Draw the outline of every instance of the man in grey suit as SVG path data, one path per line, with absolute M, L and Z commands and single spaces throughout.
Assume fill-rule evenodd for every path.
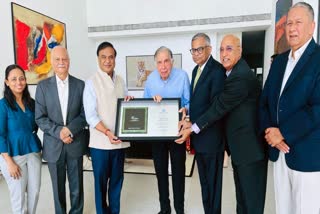
M 55 75 L 42 81 L 38 84 L 36 92 L 35 117 L 36 122 L 40 128 L 44 132 L 43 143 L 43 159 L 47 161 L 52 183 L 54 197 L 55 213 L 60 214 L 66 213 L 66 193 L 65 189 L 66 175 L 67 173 L 69 185 L 71 206 L 69 213 L 83 213 L 83 203 L 84 199 L 83 192 L 83 174 L 82 170 L 83 154 L 85 153 L 87 145 L 85 141 L 83 130 L 86 124 L 82 99 L 84 86 L 84 82 L 70 75 L 69 74 L 69 57 L 66 49 L 60 46 L 56 46 L 51 53 L 51 62 Z

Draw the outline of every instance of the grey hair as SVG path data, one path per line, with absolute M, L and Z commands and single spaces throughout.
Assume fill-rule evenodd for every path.
M 193 41 L 199 38 L 204 38 L 207 44 L 205 45 L 210 45 L 211 43 L 210 38 L 207 34 L 203 33 L 199 33 L 195 34 L 192 38 L 192 42 Z
M 311 5 L 305 2 L 299 2 L 295 4 L 291 7 L 290 8 L 288 12 L 289 13 L 291 9 L 299 7 L 305 8 L 307 10 L 308 14 L 312 21 L 314 21 L 314 11 Z
M 171 50 L 168 48 L 164 46 L 160 46 L 162 47 L 159 47 L 156 51 L 154 55 L 154 59 L 156 60 L 156 58 L 160 52 L 165 51 L 167 51 L 171 59 L 173 59 L 173 55 Z
M 66 53 L 68 60 L 70 60 L 68 52 L 66 48 L 61 45 L 59 45 L 55 46 L 53 49 L 52 47 L 51 54 L 51 61 L 53 61 L 53 54 L 54 56 L 53 52 L 54 53 L 56 49 L 60 48 L 65 50 L 66 52 Z

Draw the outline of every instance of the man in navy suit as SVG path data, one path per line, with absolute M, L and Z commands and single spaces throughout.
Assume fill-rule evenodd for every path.
M 221 122 L 217 120 L 217 123 L 208 125 L 205 130 L 193 130 L 196 134 L 191 135 L 191 140 L 196 152 L 196 158 L 201 186 L 203 206 L 206 214 L 217 214 L 221 213 L 222 174 L 224 150 L 222 126 Z M 190 103 L 189 107 L 190 115 L 190 119 L 193 121 L 200 117 L 210 106 L 214 99 L 223 89 L 225 76 L 224 75 L 224 70 L 221 64 L 214 60 L 211 54 L 212 48 L 210 44 L 210 39 L 205 33 L 199 33 L 192 37 L 192 47 L 190 50 L 193 60 L 197 65 L 193 70 L 192 74 Z
M 260 107 L 260 130 L 265 136 L 266 141 L 269 145 L 269 159 L 274 162 L 274 176 L 275 190 L 276 210 L 277 214 L 311 214 L 319 213 L 320 209 L 319 197 L 320 193 L 320 75 L 320 47 L 317 45 L 312 37 L 315 27 L 313 8 L 308 4 L 304 2 L 298 2 L 290 8 L 287 16 L 286 29 L 286 38 L 291 49 L 288 51 L 279 55 L 273 62 L 261 96 Z

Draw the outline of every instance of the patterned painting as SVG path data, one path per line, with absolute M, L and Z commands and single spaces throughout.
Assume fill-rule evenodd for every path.
M 65 24 L 52 18 L 20 5 L 11 2 L 12 15 L 13 37 L 14 45 L 15 63 L 21 66 L 26 71 L 27 83 L 30 84 L 36 84 L 41 80 L 53 76 L 53 71 L 52 71 L 50 54 L 53 47 L 60 45 L 66 47 L 66 39 Z

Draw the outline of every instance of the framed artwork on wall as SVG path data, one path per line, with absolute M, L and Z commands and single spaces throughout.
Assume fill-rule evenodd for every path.
M 11 3 L 13 38 L 15 63 L 21 66 L 25 71 L 28 84 L 36 84 L 41 80 L 45 79 L 53 75 L 53 71 L 51 65 L 51 61 L 50 54 L 53 47 L 60 45 L 66 48 L 66 26 L 64 23 L 28 8 L 15 3 Z
M 141 55 L 137 56 L 127 56 L 126 59 L 126 74 L 127 86 L 129 90 L 144 90 L 145 83 L 147 79 L 149 74 L 154 70 L 156 69 L 156 66 L 153 55 Z M 182 54 L 173 54 L 174 64 L 173 62 L 173 67 L 180 68 L 182 68 Z
M 275 35 L 274 52 L 275 54 L 279 54 L 284 52 L 288 50 L 289 48 L 289 46 L 286 40 L 285 33 L 286 15 L 289 9 L 292 5 L 292 0 L 278 0 L 276 4 L 275 31 Z

